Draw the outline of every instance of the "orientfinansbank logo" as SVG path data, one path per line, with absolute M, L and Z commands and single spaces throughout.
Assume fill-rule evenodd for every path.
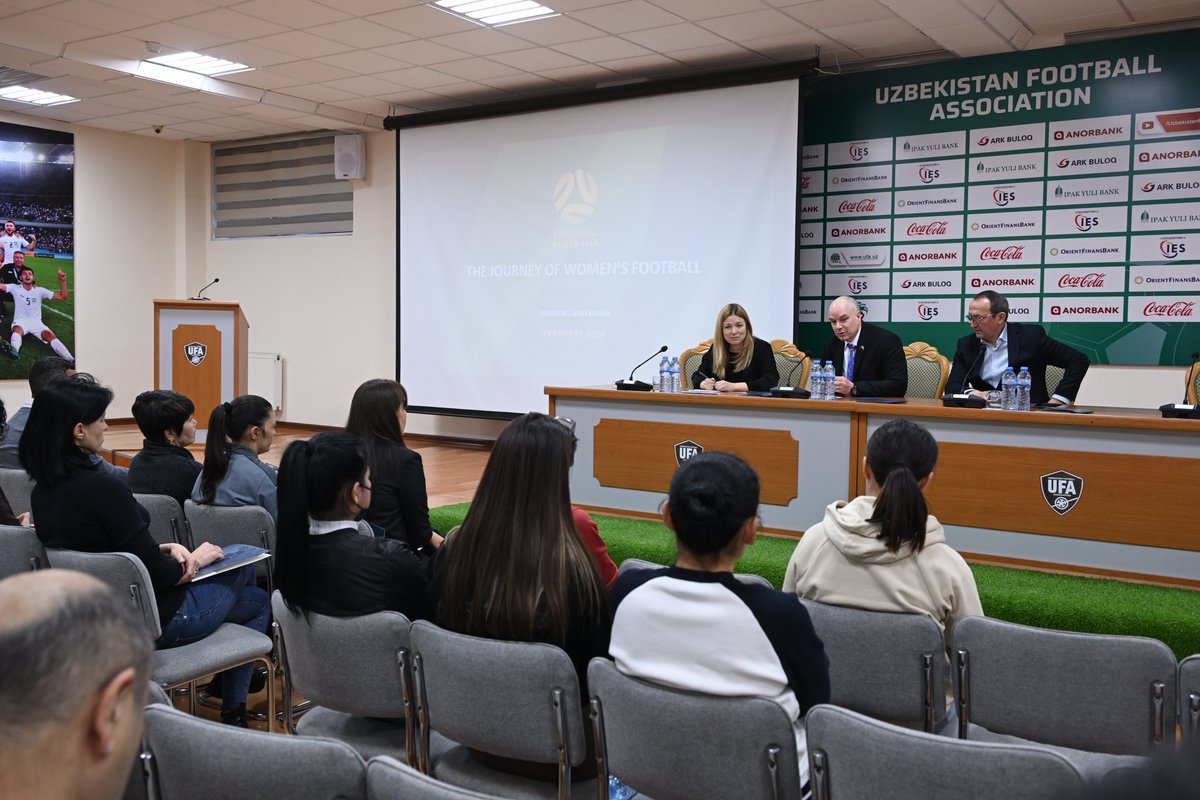
M 591 218 L 599 198 L 597 181 L 591 173 L 581 168 L 565 173 L 558 178 L 554 190 L 554 206 L 563 222 L 572 225 L 581 225 Z

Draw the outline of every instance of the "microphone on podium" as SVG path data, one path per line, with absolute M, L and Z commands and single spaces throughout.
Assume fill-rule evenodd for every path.
M 656 356 L 667 351 L 669 347 L 664 344 L 656 351 L 632 369 L 628 378 L 616 381 L 615 385 L 618 390 L 645 391 L 651 391 L 653 388 L 651 384 L 638 380 L 633 380 L 633 375 L 635 371 Z
M 211 299 L 205 296 L 204 297 L 204 292 L 213 285 L 219 282 L 219 277 L 215 278 L 198 291 L 195 296 L 188 298 L 190 300 L 202 300 L 206 301 Z

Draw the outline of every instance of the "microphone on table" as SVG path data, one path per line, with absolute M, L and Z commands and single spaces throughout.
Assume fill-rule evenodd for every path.
M 943 406 L 950 407 L 986 408 L 987 401 L 977 396 L 973 395 L 968 391 L 971 387 L 971 372 L 979 362 L 986 348 L 981 343 L 975 359 L 971 363 L 964 376 L 963 390 L 960 394 L 948 393 L 942 395 Z
M 1159 407 L 1162 418 L 1183 418 L 1200 419 L 1200 406 L 1187 403 L 1188 386 L 1185 381 L 1183 403 L 1179 404 L 1171 403 L 1165 404 Z M 1200 352 L 1192 353 L 1190 363 L 1185 373 L 1185 378 L 1193 378 L 1192 371 L 1200 357 Z
M 653 387 L 651 384 L 638 380 L 633 380 L 633 375 L 635 371 L 656 356 L 667 351 L 669 347 L 664 344 L 657 350 L 631 370 L 628 378 L 616 381 L 615 385 L 618 390 L 645 391 L 651 391 Z
M 802 399 L 807 399 L 811 397 L 811 391 L 802 387 L 794 387 L 790 384 L 790 380 L 798 368 L 803 375 L 804 362 L 808 361 L 812 366 L 820 363 L 813 361 L 809 355 L 805 353 L 799 364 L 794 367 L 788 374 L 789 384 L 780 384 L 766 390 L 766 393 L 773 397 L 788 397 Z
M 210 298 L 203 296 L 205 291 L 213 285 L 219 282 L 219 277 L 217 277 L 200 289 L 194 297 L 187 298 L 191 300 L 210 300 Z

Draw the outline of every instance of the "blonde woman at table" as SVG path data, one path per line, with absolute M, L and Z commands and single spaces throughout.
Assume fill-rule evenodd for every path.
M 692 375 L 692 388 L 730 392 L 763 391 L 778 385 L 779 379 L 770 343 L 754 337 L 751 321 L 744 307 L 732 302 L 723 307 L 718 314 L 712 347 L 703 355 L 699 369 Z

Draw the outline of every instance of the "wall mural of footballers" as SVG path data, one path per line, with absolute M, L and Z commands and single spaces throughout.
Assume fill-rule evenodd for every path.
M 74 269 L 74 147 L 72 134 L 0 122 L 0 275 L 0 379 L 26 378 L 30 365 L 40 357 L 53 354 L 73 361 L 75 348 Z

